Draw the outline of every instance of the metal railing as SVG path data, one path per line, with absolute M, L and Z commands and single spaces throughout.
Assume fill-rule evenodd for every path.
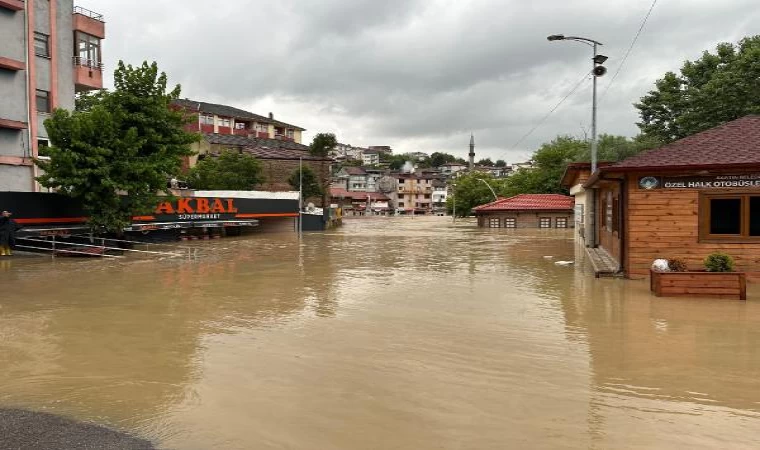
M 72 59 L 75 66 L 87 67 L 94 70 L 103 71 L 104 67 L 102 63 L 89 59 L 78 56 L 73 56 Z
M 95 20 L 102 22 L 104 22 L 104 18 L 103 15 L 81 7 L 79 6 L 75 6 L 73 10 L 74 15 L 75 14 L 80 14 Z

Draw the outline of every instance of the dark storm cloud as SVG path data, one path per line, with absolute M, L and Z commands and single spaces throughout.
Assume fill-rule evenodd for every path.
M 539 144 L 559 134 L 584 135 L 590 128 L 590 78 L 538 130 L 518 147 L 512 148 L 590 69 L 590 49 L 571 42 L 547 43 L 545 36 L 556 33 L 587 35 L 606 43 L 599 51 L 609 56 L 610 75 L 600 80 L 600 93 L 604 91 L 652 1 L 648 0 L 470 0 L 286 0 L 275 2 L 237 0 L 213 4 L 197 0 L 161 2 L 111 1 L 88 5 L 107 15 L 106 61 L 111 68 L 119 58 L 135 63 L 156 59 L 188 97 L 229 103 L 263 113 L 273 110 L 280 119 L 305 126 L 310 132 L 335 131 L 341 141 L 358 145 L 388 144 L 401 151 L 449 151 L 465 155 L 470 131 L 477 133 L 478 155 L 516 161 L 530 154 Z M 752 33 L 760 15 L 755 1 L 660 0 L 624 69 L 600 102 L 599 132 L 633 135 L 636 131 L 633 102 L 653 86 L 655 79 L 722 41 L 733 41 Z

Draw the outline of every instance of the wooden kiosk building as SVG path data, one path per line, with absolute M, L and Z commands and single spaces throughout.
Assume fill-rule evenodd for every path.
M 648 276 L 651 263 L 657 258 L 682 258 L 690 269 L 701 269 L 703 260 L 708 254 L 718 251 L 734 256 L 738 270 L 748 272 L 750 277 L 760 277 L 760 116 L 754 115 L 736 120 L 599 169 L 583 185 L 584 189 L 593 191 L 595 210 L 595 242 L 617 262 L 624 275 L 630 278 L 642 278 Z

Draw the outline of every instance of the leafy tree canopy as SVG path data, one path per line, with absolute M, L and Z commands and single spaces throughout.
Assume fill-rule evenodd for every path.
M 451 188 L 453 192 L 447 198 L 447 209 L 450 215 L 454 208 L 454 203 L 456 203 L 456 216 L 463 217 L 469 216 L 472 212 L 472 208 L 495 200 L 494 196 L 488 186 L 489 184 L 493 188 L 497 195 L 504 190 L 503 181 L 495 179 L 489 174 L 477 172 L 471 172 L 458 177 Z
M 494 164 L 495 167 L 506 167 L 507 165 L 506 161 L 501 159 L 498 159 Z
M 453 155 L 447 153 L 439 152 L 433 152 L 430 156 L 430 165 L 433 167 L 439 167 L 445 164 L 455 162 L 457 158 Z
M 312 142 L 310 146 L 310 153 L 314 156 L 327 157 L 330 152 L 335 149 L 338 143 L 335 134 L 331 133 L 317 133 L 314 137 Z
M 715 53 L 705 51 L 699 60 L 685 62 L 679 74 L 668 72 L 656 82 L 655 88 L 634 105 L 639 111 L 640 121 L 637 125 L 645 136 L 667 143 L 699 132 L 746 115 L 760 113 L 760 35 L 744 38 L 738 44 L 722 43 L 717 46 Z
M 311 168 L 307 165 L 303 165 L 303 170 L 302 177 L 299 169 L 294 170 L 288 179 L 288 182 L 293 189 L 293 190 L 298 191 L 302 180 L 303 184 L 302 193 L 304 200 L 314 197 L 318 197 L 323 194 L 323 190 L 320 184 L 317 176 Z
M 199 162 L 189 173 L 188 182 L 192 188 L 207 190 L 251 190 L 262 181 L 261 172 L 261 164 L 254 156 L 232 150 L 222 151 L 219 157 L 207 157 Z
M 490 166 L 488 167 L 494 166 L 494 165 L 493 161 L 489 158 L 483 158 L 476 162 L 477 165 L 484 166 Z
M 190 147 L 200 136 L 184 131 L 187 119 L 182 112 L 170 109 L 170 102 L 180 96 L 180 86 L 167 91 L 167 75 L 159 71 L 156 63 L 133 67 L 120 61 L 114 75 L 114 91 L 98 91 L 91 95 L 81 97 L 77 104 L 78 110 L 73 112 L 58 109 L 44 122 L 52 145 L 43 152 L 49 159 L 34 161 L 44 172 L 38 179 L 41 185 L 82 201 L 92 227 L 118 232 L 131 223 L 131 217 L 151 211 L 157 203 L 159 194 L 166 189 L 167 179 L 180 172 L 183 158 L 192 154 Z

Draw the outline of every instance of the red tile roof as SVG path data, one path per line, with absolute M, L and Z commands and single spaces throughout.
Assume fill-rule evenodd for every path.
M 510 198 L 502 199 L 483 205 L 477 207 L 473 209 L 476 212 L 501 211 L 540 210 L 544 211 L 567 210 L 572 210 L 574 206 L 574 197 L 557 194 L 521 194 Z
M 375 192 L 351 191 L 341 188 L 330 188 L 330 196 L 334 198 L 349 198 L 359 200 L 366 200 L 368 196 L 371 198 L 371 201 L 386 201 L 390 199 L 387 196 L 381 193 Z
M 750 115 L 679 140 L 664 146 L 626 159 L 615 165 L 602 169 L 604 171 L 646 169 L 676 169 L 703 168 L 707 166 L 725 166 L 760 165 L 760 115 Z

